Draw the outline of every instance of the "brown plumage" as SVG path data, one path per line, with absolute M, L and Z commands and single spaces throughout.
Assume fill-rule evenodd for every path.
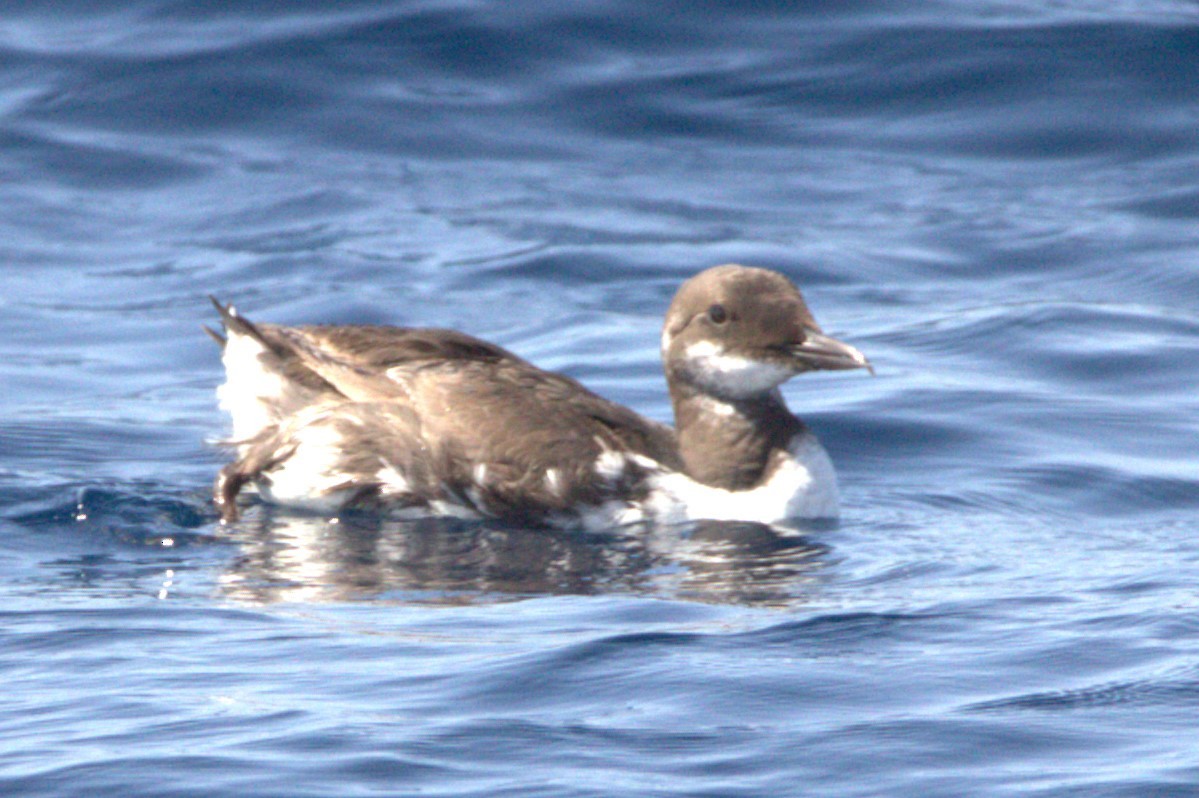
M 270 470 L 294 454 L 295 421 L 298 413 L 322 407 L 328 414 L 314 422 L 330 426 L 345 443 L 337 468 L 347 474 L 344 484 L 330 489 L 348 491 L 347 506 L 428 506 L 431 499 L 468 505 L 484 514 L 517 520 L 540 520 L 547 514 L 598 503 L 630 489 L 630 484 L 596 482 L 592 466 L 604 450 L 637 452 L 674 469 L 680 466 L 673 430 L 596 395 L 569 377 L 541 370 L 503 348 L 456 331 L 368 326 L 283 327 L 250 322 L 214 300 L 228 334 L 248 336 L 262 345 L 262 368 L 281 376 L 288 389 L 273 409 L 279 422 L 239 445 L 239 458 L 220 472 L 214 494 L 224 520 L 237 519 L 236 496 L 245 483 L 269 477 Z M 404 474 L 412 489 L 405 495 L 386 496 L 387 487 L 375 477 L 381 468 Z M 486 464 L 486 480 L 476 481 L 475 465 Z M 503 436 L 486 434 L 500 427 Z M 632 470 L 623 481 L 636 480 Z
M 571 378 L 540 369 L 505 349 L 457 331 L 376 326 L 282 326 L 252 323 L 214 298 L 226 335 L 208 332 L 223 345 L 228 380 L 221 390 L 222 404 L 232 413 L 238 458 L 220 472 L 213 494 L 225 521 L 235 520 L 239 490 L 253 482 L 271 500 L 323 509 L 360 506 L 435 512 L 469 511 L 483 515 L 532 522 L 554 521 L 597 506 L 636 507 L 640 519 L 686 503 L 680 493 L 647 509 L 649 492 L 703 490 L 706 508 L 730 492 L 765 490 L 778 470 L 792 464 L 795 497 L 770 489 L 779 506 L 761 510 L 765 519 L 804 511 L 801 492 L 815 490 L 803 463 L 793 465 L 797 442 L 811 436 L 787 409 L 776 386 L 805 369 L 869 367 L 861 353 L 822 334 L 793 283 L 775 272 L 736 266 L 711 268 L 683 284 L 672 303 L 663 329 L 663 357 L 679 432 L 596 395 Z M 815 511 L 835 510 L 835 479 L 814 505 Z M 819 456 L 813 466 L 833 480 L 827 457 L 811 437 Z M 751 500 L 747 510 L 728 510 L 734 518 L 757 513 Z

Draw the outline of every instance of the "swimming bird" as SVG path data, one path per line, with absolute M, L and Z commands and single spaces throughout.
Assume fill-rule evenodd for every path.
M 517 522 L 602 528 L 638 522 L 671 523 L 702 519 L 774 522 L 790 518 L 834 517 L 838 512 L 838 488 L 831 460 L 812 432 L 788 410 L 778 386 L 797 374 L 816 369 L 872 369 L 862 352 L 822 333 L 794 282 L 776 271 L 728 264 L 707 269 L 681 284 L 667 312 L 661 335 L 661 353 L 675 419 L 673 429 L 599 396 L 568 376 L 543 370 L 499 346 L 454 330 L 381 326 L 283 326 L 252 322 L 213 297 L 225 334 L 208 331 L 222 344 L 227 380 L 217 391 L 221 406 L 230 413 L 237 459 L 218 473 L 213 496 L 225 523 L 238 519 L 237 494 L 249 483 L 269 502 L 327 513 L 360 506 L 400 514 L 501 518 Z

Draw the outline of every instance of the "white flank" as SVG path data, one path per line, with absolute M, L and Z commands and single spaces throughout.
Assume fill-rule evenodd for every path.
M 385 463 L 375 475 L 380 487 L 380 492 L 383 497 L 393 497 L 406 495 L 411 492 L 411 486 L 406 476 L 393 466 Z
M 294 453 L 265 475 L 269 478 L 269 485 L 265 479 L 260 485 L 260 491 L 267 500 L 276 503 L 321 512 L 336 512 L 345 498 L 345 490 L 333 490 L 345 482 L 345 474 L 337 471 L 342 452 L 342 438 L 333 427 L 319 424 L 319 417 L 294 431 L 291 440 L 296 446 Z
M 469 502 L 472 507 L 481 509 L 486 507 L 481 486 L 473 484 L 466 488 L 466 496 Z
M 781 365 L 763 362 L 740 356 L 728 354 L 722 346 L 710 341 L 700 341 L 686 348 L 685 355 L 688 364 L 687 369 L 695 380 L 720 395 L 737 398 L 759 395 L 772 389 L 795 375 L 796 371 Z
M 560 496 L 562 491 L 561 478 L 559 470 L 555 468 L 550 468 L 546 470 L 544 477 L 546 488 L 552 494 L 556 496 Z
M 443 500 L 434 500 L 428 503 L 428 511 L 422 515 L 432 515 L 469 520 L 478 520 L 484 516 L 478 511 L 458 502 Z
M 229 331 L 222 358 L 226 373 L 226 382 L 217 389 L 219 404 L 232 418 L 232 441 L 248 440 L 276 422 L 269 406 L 278 401 L 286 389 L 284 382 L 278 375 L 266 369 L 260 357 L 265 351 L 264 347 L 252 337 Z
M 605 448 L 597 458 L 594 468 L 597 476 L 608 482 L 615 482 L 623 473 L 626 467 L 626 455 L 614 450 Z
M 564 516 L 560 519 L 550 519 L 551 523 L 561 527 L 568 528 L 580 525 L 583 529 L 593 532 L 602 532 L 617 527 L 631 525 L 653 520 L 642 506 L 618 500 L 610 500 L 599 505 L 580 508 L 577 516 Z

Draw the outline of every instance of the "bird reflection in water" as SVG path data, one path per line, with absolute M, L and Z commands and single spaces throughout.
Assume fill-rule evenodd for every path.
M 702 602 L 783 607 L 804 603 L 814 589 L 827 555 L 827 547 L 812 541 L 803 528 L 786 528 L 739 522 L 701 522 L 681 526 L 619 529 L 605 534 L 520 527 L 495 523 L 438 518 L 403 521 L 349 515 L 333 520 L 260 506 L 226 531 L 243 550 L 221 577 L 222 590 L 232 599 L 250 603 L 348 601 L 457 604 L 487 603 L 539 595 L 633 594 Z

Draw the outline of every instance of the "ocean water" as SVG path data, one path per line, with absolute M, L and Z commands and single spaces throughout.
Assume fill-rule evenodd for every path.
M 1199 784 L 1199 5 L 1179 0 L 860 2 L 232 2 L 100 0 L 72 5 L 11 1 L 0 7 L 0 773 L 2 796 L 1197 796 Z M 805 375 L 785 387 L 789 404 L 821 435 L 841 474 L 843 519 L 786 532 L 742 524 L 584 534 L 448 521 L 330 520 L 254 505 L 237 525 L 222 528 L 207 497 L 228 423 L 217 410 L 218 352 L 201 328 L 214 322 L 210 293 L 263 320 L 450 325 L 493 340 L 658 419 L 670 418 L 657 355 L 658 325 L 676 285 L 697 270 L 729 260 L 774 267 L 798 280 L 823 327 L 866 351 L 878 372 Z

